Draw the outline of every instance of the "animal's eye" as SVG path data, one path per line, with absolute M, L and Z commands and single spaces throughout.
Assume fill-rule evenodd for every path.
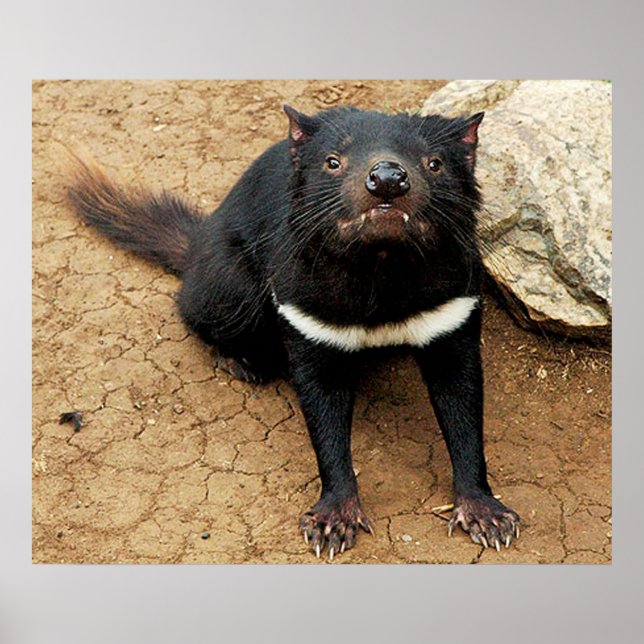
M 328 170 L 332 171 L 336 171 L 342 168 L 342 164 L 341 160 L 337 156 L 333 155 L 329 155 L 325 161 L 325 166 Z
M 430 157 L 426 163 L 426 167 L 433 173 L 438 173 L 442 169 L 443 165 L 442 161 L 436 157 Z

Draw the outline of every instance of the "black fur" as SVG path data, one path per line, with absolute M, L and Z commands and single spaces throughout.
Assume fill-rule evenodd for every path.
M 356 380 L 365 352 L 347 352 L 308 340 L 277 314 L 276 302 L 294 304 L 307 313 L 331 324 L 372 326 L 399 321 L 460 296 L 479 296 L 482 269 L 475 231 L 475 216 L 481 198 L 474 176 L 477 130 L 483 114 L 466 119 L 385 114 L 342 108 L 307 117 L 286 106 L 290 124 L 289 138 L 271 147 L 251 165 L 218 208 L 208 217 L 200 220 L 197 213 L 172 197 L 130 196 L 87 165 L 81 165 L 81 180 L 69 193 L 81 217 L 124 246 L 183 275 L 177 304 L 187 325 L 216 348 L 220 366 L 247 380 L 264 381 L 274 377 L 288 364 L 317 457 L 322 484 L 321 500 L 302 519 L 301 530 L 317 552 L 327 544 L 331 555 L 353 544 L 358 528 L 372 529 L 361 507 L 350 453 L 350 435 Z M 519 518 L 493 498 L 487 480 L 483 448 L 483 383 L 479 347 L 481 310 L 476 310 L 462 327 L 413 352 L 429 388 L 432 402 L 452 459 L 457 500 L 453 522 L 461 524 L 478 543 L 510 542 Z M 376 162 L 390 161 L 388 168 L 404 167 L 410 185 L 397 190 L 369 190 L 366 183 Z

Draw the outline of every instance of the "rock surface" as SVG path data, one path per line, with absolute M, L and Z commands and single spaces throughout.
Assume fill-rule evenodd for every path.
M 515 314 L 530 326 L 598 341 L 609 341 L 612 314 L 611 279 L 611 85 L 603 81 L 459 81 L 448 83 L 425 102 L 422 114 L 437 113 L 452 115 L 486 111 L 480 131 L 480 144 L 477 162 L 477 176 L 483 188 L 485 203 L 480 219 L 485 264 Z

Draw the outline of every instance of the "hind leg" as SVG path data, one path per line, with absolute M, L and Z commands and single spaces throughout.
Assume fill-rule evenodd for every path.
M 248 362 L 244 357 L 238 359 L 224 355 L 214 346 L 215 356 L 215 363 L 216 367 L 233 376 L 234 378 L 254 384 L 262 384 L 272 379 L 265 370 L 258 369 L 256 365 Z
M 178 298 L 178 306 L 184 322 L 204 341 L 214 347 L 216 365 L 236 378 L 255 383 L 267 382 L 280 374 L 286 363 L 285 352 L 273 305 L 267 290 L 237 266 L 234 272 L 230 266 L 236 266 L 235 262 L 225 261 L 223 257 L 218 264 L 209 263 L 207 270 L 197 268 L 186 272 Z
M 214 341 L 215 365 L 235 378 L 256 384 L 262 384 L 274 379 L 284 371 L 286 364 L 286 357 L 279 333 L 279 329 L 268 323 L 268 314 L 262 314 L 256 326 L 231 339 Z

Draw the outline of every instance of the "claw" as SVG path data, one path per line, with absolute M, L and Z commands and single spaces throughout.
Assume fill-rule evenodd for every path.
M 519 537 L 520 531 L 519 524 L 520 520 L 517 514 L 491 498 L 476 498 L 463 498 L 458 502 L 448 523 L 448 536 L 452 535 L 456 526 L 460 524 L 464 531 L 469 533 L 473 542 L 481 545 L 485 548 L 495 548 L 499 553 L 503 544 L 508 549 L 513 540 Z
M 303 515 L 300 520 L 300 526 L 305 542 L 319 560 L 323 553 L 330 561 L 334 561 L 338 554 L 352 547 L 360 527 L 373 535 L 374 531 L 368 518 L 362 511 L 358 499 L 350 498 L 336 502 L 327 501 L 324 497 L 308 512 Z

